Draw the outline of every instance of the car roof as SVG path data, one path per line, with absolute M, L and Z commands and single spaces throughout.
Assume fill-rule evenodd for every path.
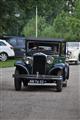
M 6 41 L 7 40 L 0 39 L 0 42 L 4 42 L 6 45 L 13 46 Z
M 15 38 L 18 39 L 25 39 L 25 37 L 23 36 L 0 36 L 0 39 L 5 39 L 6 40 Z
M 39 38 L 29 37 L 25 39 L 28 41 L 33 41 L 46 42 L 65 42 L 63 38 L 41 38 L 37 37 Z
M 0 41 L 5 42 L 7 41 L 4 39 L 0 39 Z

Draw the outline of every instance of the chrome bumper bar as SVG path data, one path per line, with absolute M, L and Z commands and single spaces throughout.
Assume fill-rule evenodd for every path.
M 59 80 L 63 80 L 62 76 L 58 76 L 48 75 L 42 75 L 38 74 L 40 75 L 36 75 L 30 74 L 32 75 L 23 74 L 17 75 L 13 74 L 14 79 L 15 78 L 19 78 L 31 80 L 45 80 L 49 81 L 50 80 L 54 81 Z

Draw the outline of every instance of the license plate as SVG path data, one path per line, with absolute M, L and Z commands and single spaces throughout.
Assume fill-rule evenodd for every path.
M 46 81 L 40 80 L 30 80 L 29 84 L 30 83 L 35 83 L 42 84 L 46 83 Z

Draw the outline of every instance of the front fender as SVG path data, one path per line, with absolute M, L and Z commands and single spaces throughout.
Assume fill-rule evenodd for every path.
M 57 71 L 62 70 L 62 72 L 63 80 L 68 79 L 69 79 L 69 64 L 67 63 L 63 64 L 65 63 L 58 63 L 60 64 L 55 64 L 53 68 L 54 70 L 54 72 L 55 70 L 57 74 Z
M 23 74 L 21 73 L 26 74 L 24 73 L 30 74 L 31 70 L 31 66 L 28 64 L 27 64 L 23 61 L 16 61 L 16 63 L 14 65 L 16 66 L 16 70 L 17 68 L 20 74 Z
M 54 66 L 49 70 L 49 74 L 53 75 L 57 75 L 59 71 L 62 71 L 63 69 L 63 67 L 61 66 Z
M 49 74 L 54 75 L 59 75 L 59 71 L 60 73 L 63 78 L 63 80 L 67 79 L 65 77 L 65 64 L 63 63 L 59 64 L 56 64 L 50 69 Z

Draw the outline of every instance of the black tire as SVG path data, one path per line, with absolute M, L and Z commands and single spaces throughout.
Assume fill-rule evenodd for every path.
M 8 59 L 8 55 L 5 53 L 0 53 L 0 60 L 2 61 L 6 61 Z
M 79 62 L 80 60 L 80 53 L 79 55 Z
M 69 79 L 69 71 L 70 71 L 68 66 L 67 71 L 67 78 L 65 79 Z
M 16 91 L 20 91 L 21 89 L 21 80 L 18 78 L 14 78 L 14 86 Z M 19 75 L 19 72 L 16 68 L 15 73 L 15 75 Z
M 63 87 L 67 87 L 67 81 L 66 79 L 63 83 Z
M 25 81 L 27 80 L 23 80 L 23 84 L 25 88 L 26 87 L 28 86 L 28 82 Z
M 78 61 L 75 61 L 75 65 L 78 65 Z
M 56 85 L 57 92 L 61 92 L 62 90 L 63 85 L 62 84 L 62 80 L 58 80 L 57 83 L 57 87 Z

